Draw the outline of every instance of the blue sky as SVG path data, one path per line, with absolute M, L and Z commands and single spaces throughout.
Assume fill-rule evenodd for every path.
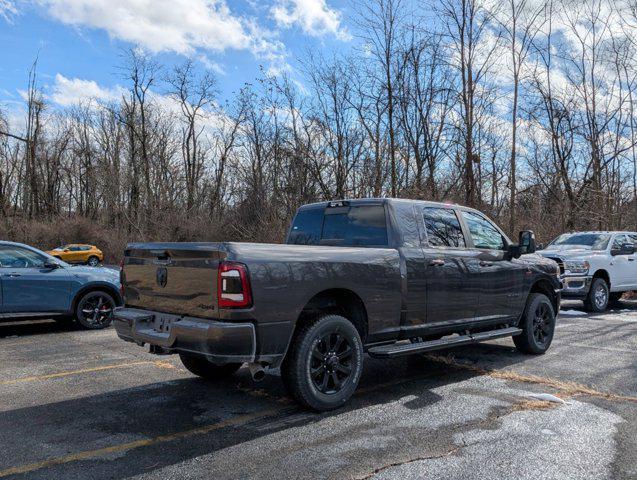
M 260 66 L 274 73 L 286 71 L 299 78 L 298 61 L 308 49 L 326 52 L 349 50 L 355 43 L 350 22 L 353 6 L 346 0 L 0 0 L 0 107 L 7 111 L 17 109 L 22 102 L 20 92 L 26 88 L 28 71 L 35 57 L 39 55 L 38 73 L 39 83 L 52 106 L 67 106 L 76 98 L 91 95 L 107 98 L 117 95 L 119 86 L 126 84 L 118 68 L 122 51 L 131 47 L 141 48 L 154 56 L 159 63 L 169 66 L 188 58 L 195 59 L 199 68 L 213 70 L 217 76 L 222 99 L 228 98 L 247 82 L 253 82 L 259 75 Z

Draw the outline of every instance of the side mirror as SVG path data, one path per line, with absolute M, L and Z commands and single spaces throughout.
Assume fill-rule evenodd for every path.
M 534 253 L 536 250 L 536 246 L 535 237 L 533 232 L 528 230 L 519 232 L 519 241 L 520 253 L 521 255 Z
M 536 245 L 536 250 L 543 250 L 545 247 L 544 243 L 540 243 Z
M 611 249 L 611 255 L 615 256 L 620 255 L 631 255 L 635 253 L 635 245 L 631 243 L 625 243 L 619 248 L 615 248 Z
M 61 265 L 55 262 L 48 260 L 46 260 L 43 266 L 46 269 L 52 269 L 50 270 L 56 269 L 61 267 Z

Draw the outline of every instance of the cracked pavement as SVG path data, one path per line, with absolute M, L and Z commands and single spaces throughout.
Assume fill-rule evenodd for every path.
M 367 358 L 359 390 L 346 408 L 322 415 L 303 410 L 287 398 L 276 372 L 255 385 L 244 368 L 231 382 L 209 384 L 187 373 L 174 356 L 157 357 L 136 346 L 119 341 L 112 329 L 99 332 L 72 331 L 49 321 L 0 326 L 0 477 L 56 479 L 244 478 L 461 479 L 497 478 L 504 479 L 637 479 L 637 302 L 624 302 L 619 309 L 598 315 L 581 314 L 578 302 L 565 302 L 552 348 L 546 355 L 534 357 L 516 353 L 510 339 L 385 362 Z M 565 399 L 565 403 L 548 402 L 533 396 L 546 393 Z

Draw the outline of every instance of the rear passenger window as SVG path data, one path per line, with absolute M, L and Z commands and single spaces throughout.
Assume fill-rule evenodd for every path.
M 325 210 L 320 244 L 327 245 L 354 246 L 386 246 L 388 242 L 385 212 L 383 205 L 368 205 L 364 206 L 340 207 Z
M 504 238 L 493 224 L 483 217 L 473 212 L 466 211 L 462 211 L 462 215 L 467 223 L 473 242 L 475 248 L 481 249 L 502 250 L 504 249 Z
M 287 242 L 288 244 L 307 245 L 319 245 L 321 233 L 324 208 L 314 208 L 312 209 L 300 210 L 295 217 L 293 223 Z
M 439 208 L 423 208 L 423 217 L 427 236 L 428 244 L 433 247 L 462 247 L 466 246 L 465 241 L 460 224 L 455 212 L 451 209 Z

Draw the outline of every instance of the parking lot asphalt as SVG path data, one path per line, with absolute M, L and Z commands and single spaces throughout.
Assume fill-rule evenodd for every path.
M 144 349 L 118 340 L 113 329 L 95 332 L 76 331 L 51 321 L 0 324 L 0 478 L 72 479 L 301 478 L 403 479 L 407 478 L 594 479 L 600 478 L 637 479 L 637 302 L 626 302 L 613 311 L 597 315 L 585 315 L 577 302 L 566 303 L 560 316 L 553 345 L 545 356 L 517 354 L 510 339 L 391 361 L 367 359 L 360 387 L 349 405 L 335 412 L 319 414 L 303 410 L 288 398 L 276 372 L 255 385 L 245 367 L 229 382 L 212 384 L 190 375 L 175 356 L 152 356 Z

